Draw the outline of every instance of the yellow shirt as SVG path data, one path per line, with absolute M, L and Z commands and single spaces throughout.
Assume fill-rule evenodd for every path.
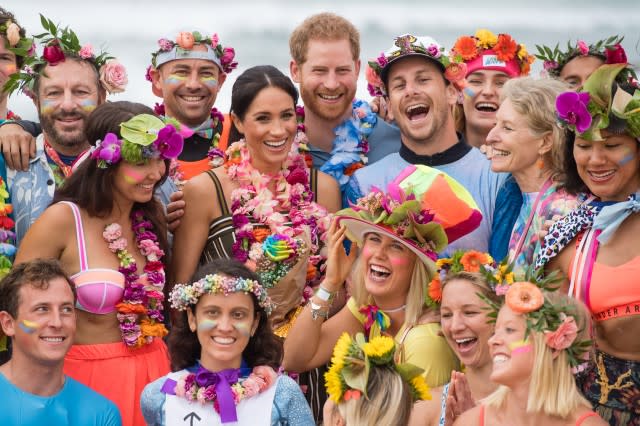
M 433 388 L 441 386 L 450 381 L 451 371 L 459 369 L 459 363 L 454 353 L 448 345 L 445 339 L 439 335 L 441 328 L 439 323 L 417 324 L 408 330 L 404 324 L 394 338 L 402 350 L 399 362 L 408 362 L 424 370 L 423 374 L 428 385 Z M 347 303 L 347 307 L 357 320 L 364 325 L 365 317 L 359 310 L 354 299 L 350 298 Z

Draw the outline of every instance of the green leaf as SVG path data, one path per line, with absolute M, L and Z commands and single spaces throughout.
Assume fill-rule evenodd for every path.
M 424 373 L 423 369 L 414 365 L 410 363 L 403 363 L 401 364 L 397 364 L 395 367 L 396 370 L 407 382 L 416 377 Z
M 364 365 L 358 365 L 354 363 L 349 364 L 344 366 L 341 372 L 346 384 L 352 389 L 356 389 L 360 391 L 367 397 L 367 385 L 369 369 L 369 363 L 365 356 Z

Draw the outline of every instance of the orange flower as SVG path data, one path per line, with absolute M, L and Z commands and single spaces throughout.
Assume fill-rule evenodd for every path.
M 535 57 L 531 55 L 529 55 L 522 61 L 521 66 L 521 71 L 520 75 L 522 76 L 526 76 L 529 74 L 530 70 L 530 65 L 535 61 Z
M 437 275 L 432 280 L 429 285 L 428 292 L 429 297 L 435 302 L 440 303 L 442 298 L 442 293 L 440 277 Z
M 176 43 L 183 49 L 187 50 L 191 50 L 193 48 L 195 41 L 193 34 L 190 32 L 180 32 L 177 37 L 176 39 Z
M 452 50 L 457 54 L 461 56 L 463 60 L 467 61 L 475 58 L 478 54 L 478 49 L 475 38 L 468 36 L 460 36 L 457 40 Z
M 359 162 L 355 162 L 346 167 L 344 171 L 344 175 L 349 176 L 350 176 L 357 170 L 363 167 L 364 166 L 363 164 Z
M 498 41 L 493 49 L 496 53 L 498 60 L 505 62 L 512 60 L 515 56 L 518 49 L 518 45 L 509 34 L 500 34 L 498 37 Z
M 317 273 L 317 269 L 316 266 L 309 262 L 307 266 L 306 281 L 309 281 L 315 278 Z
M 459 90 L 464 87 L 465 79 L 467 72 L 467 66 L 465 62 L 460 63 L 452 62 L 446 67 L 444 75 L 446 79 L 455 85 Z
M 270 229 L 266 228 L 259 228 L 257 227 L 253 229 L 253 234 L 256 240 L 261 243 L 268 237 L 271 233 Z
M 126 314 L 146 314 L 146 308 L 141 304 L 134 304 L 120 303 L 116 305 L 116 307 L 119 313 Z
M 506 303 L 514 312 L 524 314 L 537 310 L 544 304 L 544 296 L 539 287 L 532 283 L 528 282 L 517 282 L 512 284 L 506 294 L 505 301 Z
M 147 336 L 163 337 L 168 334 L 168 332 L 165 327 L 163 323 L 153 323 L 147 319 L 141 321 L 140 326 L 141 331 L 142 335 Z
M 460 258 L 460 262 L 463 266 L 465 271 L 470 272 L 480 272 L 480 266 L 491 262 L 486 254 L 481 252 L 471 250 L 467 252 Z

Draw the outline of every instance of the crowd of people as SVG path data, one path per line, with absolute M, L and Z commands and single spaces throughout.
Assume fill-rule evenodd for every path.
M 152 92 L 163 101 L 152 108 L 139 103 L 108 100 L 108 94 L 126 91 L 127 69 L 108 52 L 95 50 L 65 25 L 41 15 L 42 28 L 29 35 L 10 11 L 0 8 L 0 390 L 0 423 L 8 425 L 371 425 L 640 425 L 640 256 L 640 245 L 634 243 L 640 219 L 640 86 L 617 35 L 597 42 L 569 41 L 566 50 L 541 46 L 534 57 L 509 34 L 480 29 L 445 48 L 430 36 L 398 35 L 387 49 L 361 67 L 359 32 L 351 22 L 331 12 L 312 15 L 299 24 L 290 36 L 290 77 L 269 64 L 247 68 L 233 83 L 229 113 L 214 108 L 219 89 L 237 66 L 234 49 L 214 32 L 186 31 L 160 37 L 146 73 Z M 23 121 L 8 108 L 9 95 L 17 92 L 32 98 L 40 122 Z M 366 74 L 371 99 L 355 98 L 359 72 Z M 534 59 L 544 61 L 543 76 L 529 77 Z

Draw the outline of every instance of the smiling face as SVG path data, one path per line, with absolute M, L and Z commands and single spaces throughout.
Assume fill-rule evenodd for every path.
M 593 72 L 599 67 L 604 64 L 604 60 L 595 56 L 588 55 L 586 56 L 577 56 L 565 64 L 559 75 L 560 80 L 564 81 L 569 84 L 571 90 L 577 91 L 580 90 L 584 83 Z
M 113 186 L 114 192 L 119 196 L 136 203 L 144 203 L 149 202 L 152 198 L 154 193 L 155 185 L 162 179 L 166 172 L 166 165 L 164 160 L 160 158 L 150 159 L 145 163 L 137 165 L 122 161 L 118 165 L 113 180 Z
M 369 232 L 364 239 L 360 256 L 364 273 L 364 281 L 367 292 L 373 296 L 377 304 L 386 309 L 396 308 L 404 304 L 411 284 L 411 280 L 417 256 L 405 245 L 394 239 L 377 232 Z
M 277 87 L 270 86 L 261 90 L 254 98 L 242 119 L 232 114 L 234 122 L 239 131 L 243 134 L 250 152 L 253 166 L 264 172 L 278 170 L 287 157 L 297 131 L 297 125 L 294 100 L 288 93 Z
M 441 317 L 442 331 L 448 343 L 465 366 L 473 368 L 480 368 L 492 362 L 487 341 L 493 332 L 493 327 L 489 322 L 486 309 L 487 305 L 477 294 L 480 290 L 475 285 L 466 279 L 455 278 L 446 283 L 442 292 Z
M 637 191 L 640 187 L 640 162 L 638 142 L 627 134 L 618 135 L 602 130 L 603 141 L 592 142 L 576 137 L 573 152 L 578 174 L 582 180 L 593 194 L 599 197 L 604 201 L 624 201 L 631 194 Z
M 74 296 L 68 283 L 62 276 L 50 280 L 46 289 L 40 289 L 28 284 L 24 285 L 19 291 L 19 304 L 16 318 L 12 318 L 7 312 L 0 313 L 0 318 L 5 335 L 12 337 L 13 344 L 13 357 L 20 357 L 40 366 L 61 366 L 65 356 L 72 344 L 76 328 L 76 317 L 74 305 Z
M 467 86 L 463 91 L 464 97 L 463 106 L 466 126 L 472 128 L 477 132 L 482 132 L 486 133 L 494 126 L 496 119 L 496 112 L 500 105 L 499 99 L 502 87 L 510 77 L 506 74 L 500 71 L 479 69 L 471 73 L 466 77 L 467 81 Z
M 195 314 L 191 310 L 187 310 L 189 325 L 192 331 L 196 331 L 201 347 L 201 362 L 203 366 L 211 371 L 218 371 L 231 368 L 239 368 L 241 364 L 242 354 L 248 344 L 251 337 L 258 327 L 259 319 L 256 314 L 252 297 L 245 293 L 240 292 L 227 295 L 219 294 L 211 294 L 203 295 L 199 300 L 195 308 Z
M 525 342 L 526 321 L 524 315 L 515 313 L 506 305 L 500 309 L 495 326 L 495 332 L 489 340 L 490 351 L 493 362 L 493 366 L 490 381 L 510 387 L 529 382 L 534 363 L 534 349 L 531 337 Z
M 350 43 L 347 39 L 333 41 L 325 40 L 309 40 L 305 63 L 299 64 L 292 60 L 290 68 L 292 79 L 299 84 L 301 97 L 306 109 L 312 112 L 322 119 L 329 121 L 341 120 L 351 109 L 351 104 L 355 96 L 357 85 L 357 80 L 360 67 L 360 61 L 354 61 Z
M 430 60 L 420 57 L 410 56 L 394 62 L 389 71 L 386 85 L 389 99 L 389 108 L 401 132 L 403 141 L 411 147 L 423 145 L 438 141 L 447 126 L 453 126 L 452 107 L 457 101 L 457 93 L 454 87 L 446 84 L 442 72 L 438 66 Z
M 17 71 L 17 66 L 16 55 L 6 47 L 6 41 L 5 37 L 0 35 L 0 88 L 2 88 L 9 78 L 9 77 Z M 5 99 L 7 95 L 0 91 L 0 99 Z

